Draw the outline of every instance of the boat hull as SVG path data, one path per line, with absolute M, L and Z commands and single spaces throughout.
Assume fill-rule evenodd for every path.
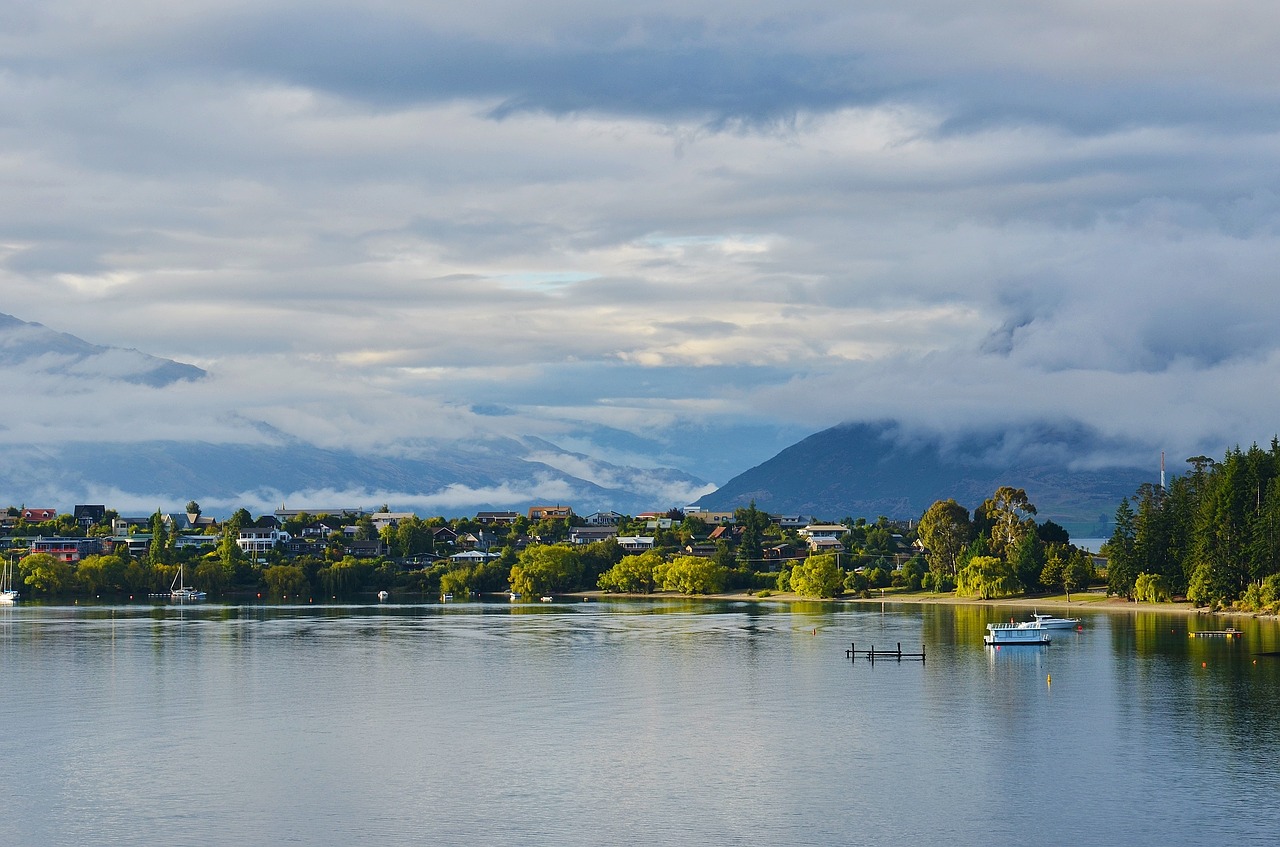
M 987 632 L 984 636 L 984 644 L 988 646 L 1037 646 L 1051 644 L 1050 635 L 1043 629 L 1023 627 L 1016 624 L 987 624 Z

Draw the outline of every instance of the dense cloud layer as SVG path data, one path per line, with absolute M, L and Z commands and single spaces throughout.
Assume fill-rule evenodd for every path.
M 1280 97 L 1271 81 L 1280 15 L 1266 3 L 857 3 L 548 3 L 361 4 L 287 2 L 155 4 L 17 3 L 0 10 L 0 310 L 92 340 L 199 364 L 212 376 L 160 389 L 24 373 L 16 387 L 42 400 L 6 409 L 0 438 L 261 440 L 263 424 L 318 446 L 402 451 L 416 439 L 529 434 L 621 463 L 674 465 L 722 481 L 804 434 L 843 420 L 897 419 L 931 430 L 1073 418 L 1134 447 L 1134 455 L 1091 458 L 1150 462 L 1150 450 L 1216 452 L 1280 430 L 1274 391 L 1280 301 L 1271 294 L 1280 257 Z

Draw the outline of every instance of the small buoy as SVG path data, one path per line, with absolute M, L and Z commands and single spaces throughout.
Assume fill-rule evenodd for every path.
M 817 629 L 815 628 L 812 633 L 815 637 L 817 633 Z
M 1206 668 L 1207 667 L 1207 663 L 1206 662 L 1202 662 L 1202 668 Z
M 1052 679 L 1051 674 L 1047 674 L 1047 684 L 1051 685 Z

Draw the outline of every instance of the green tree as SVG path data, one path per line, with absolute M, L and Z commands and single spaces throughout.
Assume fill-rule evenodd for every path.
M 449 570 L 440 576 L 440 594 L 449 594 L 456 598 L 467 598 L 470 594 L 470 585 L 472 570 L 468 567 L 462 567 Z
M 1046 561 L 1045 546 L 1036 532 L 1028 532 L 1021 537 L 1015 547 L 1011 549 L 1009 558 L 1022 590 L 1033 591 L 1040 589 L 1040 576 Z
M 1096 576 L 1092 556 L 1087 550 L 1077 549 L 1069 555 L 1063 569 L 1062 581 L 1068 602 L 1071 592 L 1086 589 Z
M 1108 593 L 1128 598 L 1133 596 L 1134 582 L 1138 573 L 1136 551 L 1136 534 L 1133 510 L 1127 498 L 1117 508 L 1115 519 L 1115 528 L 1111 537 L 1105 545 L 1103 551 L 1107 558 L 1108 586 Z
M 936 501 L 921 518 L 918 527 L 918 538 L 926 550 L 926 558 L 932 571 L 948 576 L 953 580 L 958 573 L 960 558 L 971 539 L 973 529 L 968 510 L 961 506 L 952 498 L 945 501 Z
M 510 585 L 513 592 L 527 596 L 540 596 L 555 592 L 575 591 L 581 576 L 582 566 L 578 551 L 567 545 L 538 545 L 528 548 L 519 555 L 518 562 L 510 571 Z
M 277 565 L 266 568 L 262 575 L 264 584 L 271 595 L 278 598 L 304 594 L 308 591 L 309 586 L 302 569 L 295 565 Z
M 765 532 L 770 523 L 768 514 L 757 509 L 753 499 L 747 508 L 736 509 L 734 513 L 735 522 L 742 528 L 737 553 L 737 562 L 746 570 L 757 571 L 763 569 L 763 541 Z
M 152 567 L 169 563 L 169 541 L 167 529 L 161 513 L 158 509 L 151 517 L 150 526 L 152 539 L 148 549 L 148 560 Z
M 985 501 L 979 509 L 985 517 L 985 522 L 990 525 L 989 535 L 992 555 L 1004 557 L 1011 560 L 1013 552 L 1025 535 L 1035 531 L 1033 516 L 1037 513 L 1036 507 L 1030 502 L 1024 489 L 1001 486 L 992 497 Z
M 726 572 L 712 560 L 693 556 L 680 556 L 655 568 L 655 580 L 665 591 L 674 591 L 685 594 L 708 594 L 717 593 L 723 589 Z
M 1171 598 L 1169 589 L 1162 575 L 1156 574 L 1140 573 L 1135 580 L 1135 597 L 1138 601 L 1152 603 L 1169 602 Z
M 844 582 L 844 571 L 838 566 L 835 554 L 822 554 L 808 557 L 791 571 L 790 580 L 791 591 L 803 597 L 832 598 L 842 593 Z
M 1007 596 L 1017 593 L 1019 586 L 1015 572 L 1011 564 L 1004 560 L 993 556 L 976 556 L 958 573 L 957 588 L 957 595 L 987 599 Z
M 72 572 L 69 564 L 49 553 L 35 553 L 25 557 L 19 562 L 18 571 L 24 583 L 32 588 L 34 592 L 47 595 L 57 595 L 72 582 Z
M 655 584 L 654 572 L 663 562 L 662 556 L 655 552 L 650 551 L 637 555 L 628 555 L 598 578 L 598 586 L 605 591 L 624 593 L 652 593 Z

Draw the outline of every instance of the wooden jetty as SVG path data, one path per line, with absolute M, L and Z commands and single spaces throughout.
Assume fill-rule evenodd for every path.
M 1189 637 L 1198 638 L 1225 638 L 1230 639 L 1242 637 L 1243 633 L 1233 628 L 1229 628 L 1224 630 L 1202 630 L 1189 632 Z
M 925 653 L 923 644 L 919 653 L 903 653 L 900 641 L 895 650 L 877 650 L 874 645 L 869 649 L 858 650 L 856 644 L 851 642 L 850 648 L 846 650 L 846 659 L 855 660 L 860 657 L 864 657 L 873 663 L 876 661 L 895 660 L 901 663 L 902 659 L 925 661 Z

